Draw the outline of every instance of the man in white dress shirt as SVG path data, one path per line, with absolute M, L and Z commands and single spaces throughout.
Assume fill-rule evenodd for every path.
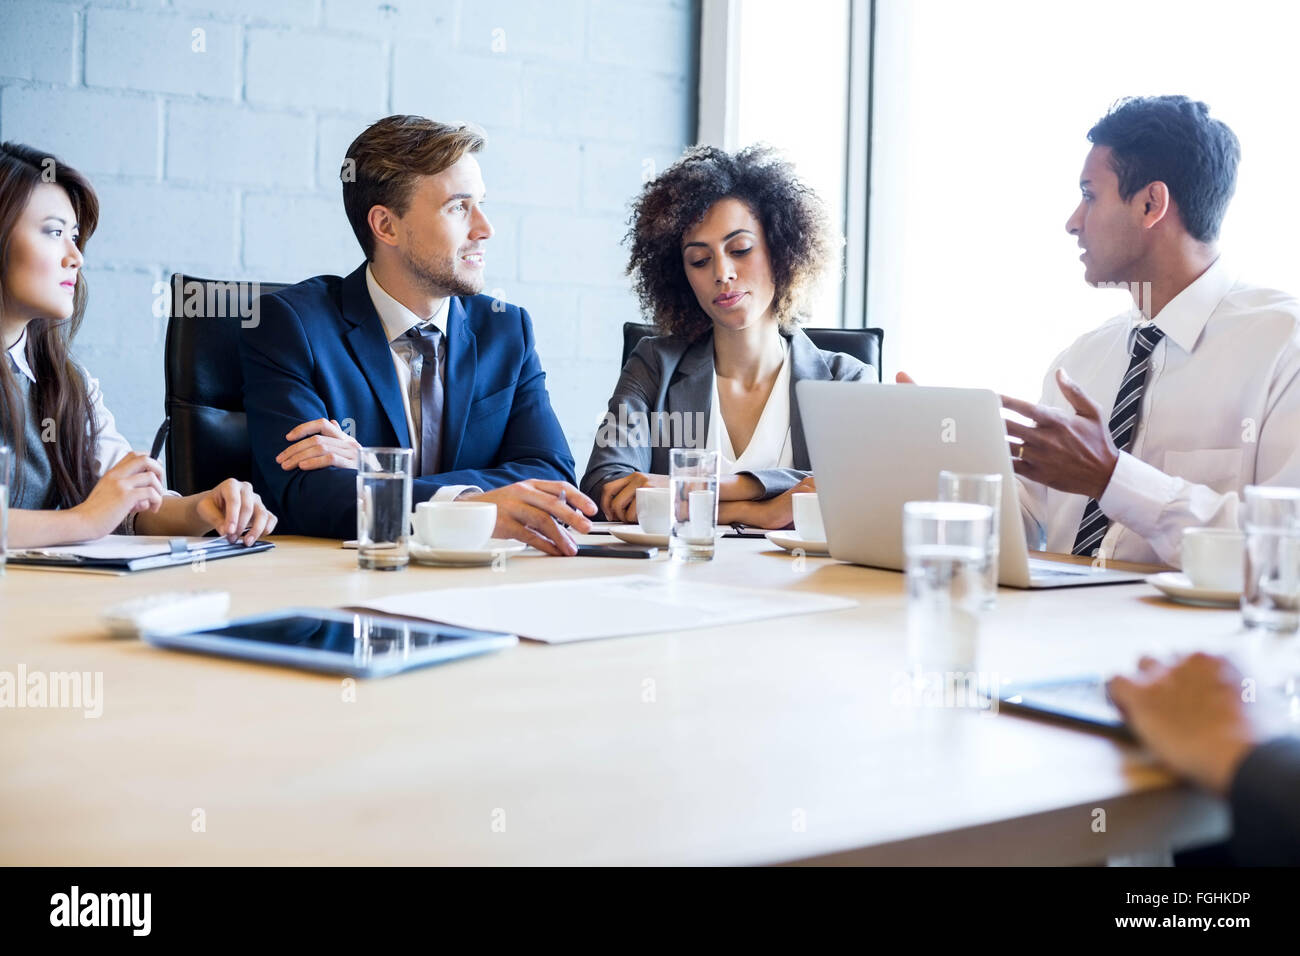
M 1245 284 L 1219 256 L 1216 237 L 1235 184 L 1240 149 L 1235 135 L 1202 104 L 1180 96 L 1132 98 L 1118 104 L 1087 134 L 1092 145 L 1081 175 L 1082 201 L 1065 225 L 1084 251 L 1085 280 L 1094 286 L 1122 283 L 1134 293 L 1135 309 L 1080 337 L 1056 359 L 1047 373 L 1039 404 L 1004 397 L 1004 406 L 1032 420 L 1031 426 L 1007 421 L 1008 434 L 1024 443 L 1012 448 L 1029 546 L 1108 559 L 1179 566 L 1182 530 L 1199 526 L 1237 528 L 1242 489 L 1249 484 L 1300 486 L 1300 302 L 1286 293 Z

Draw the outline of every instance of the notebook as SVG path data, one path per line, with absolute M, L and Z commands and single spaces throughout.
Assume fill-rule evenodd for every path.
M 132 572 L 220 559 L 269 550 L 275 546 L 271 542 L 257 541 L 248 547 L 240 543 L 231 544 L 223 537 L 181 537 L 109 535 L 102 538 L 78 544 L 44 548 L 12 549 L 7 552 L 7 563 L 13 567 L 122 575 Z

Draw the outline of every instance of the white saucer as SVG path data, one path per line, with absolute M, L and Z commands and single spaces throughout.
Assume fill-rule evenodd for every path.
M 806 554 L 816 556 L 829 556 L 828 544 L 824 541 L 813 541 L 801 539 L 794 531 L 768 531 L 765 536 L 772 543 L 788 551 L 802 550 Z
M 661 535 L 652 534 L 645 532 L 637 524 L 623 524 L 606 528 L 611 535 L 626 543 L 636 545 L 644 546 L 669 547 L 669 535 L 665 534 Z
M 511 539 L 498 539 L 494 538 L 489 540 L 485 546 L 475 549 L 462 549 L 434 548 L 412 540 L 409 545 L 411 558 L 418 564 L 437 566 L 479 566 L 492 564 L 499 554 L 507 555 L 516 554 L 526 549 L 527 545 L 522 542 Z
M 1153 585 L 1171 599 L 1177 602 L 1197 606 L 1229 608 L 1240 607 L 1241 592 L 1196 588 L 1184 573 L 1171 571 L 1154 574 L 1146 578 L 1147 583 Z

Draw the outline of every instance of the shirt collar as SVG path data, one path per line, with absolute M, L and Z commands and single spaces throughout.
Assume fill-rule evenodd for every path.
M 30 380 L 32 384 L 36 384 L 36 378 L 28 363 L 25 351 L 27 331 L 25 327 L 18 340 L 8 351 L 18 369 L 22 373 Z
M 445 297 L 441 299 L 432 317 L 428 320 L 422 319 L 383 289 L 373 275 L 369 263 L 365 270 L 367 287 L 372 301 L 384 327 L 388 341 L 394 342 L 412 328 L 429 322 L 446 336 L 449 309 L 449 298 Z
M 1221 255 L 1209 268 L 1174 297 L 1153 319 L 1154 324 L 1185 352 L 1191 353 L 1208 321 L 1235 283 L 1236 278 Z M 1133 327 L 1137 327 L 1145 321 L 1140 312 L 1135 312 Z

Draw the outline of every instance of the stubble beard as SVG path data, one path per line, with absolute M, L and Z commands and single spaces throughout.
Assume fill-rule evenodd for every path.
M 431 294 L 438 296 L 471 296 L 479 294 L 483 287 L 482 275 L 469 279 L 456 273 L 454 261 L 446 263 L 417 259 L 408 250 L 403 256 L 406 267 L 422 286 Z

